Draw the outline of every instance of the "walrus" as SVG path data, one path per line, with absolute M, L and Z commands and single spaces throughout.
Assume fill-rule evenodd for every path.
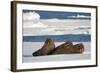
M 37 51 L 32 53 L 33 56 L 41 56 L 46 55 L 50 52 L 55 49 L 55 45 L 53 40 L 51 38 L 47 38 L 44 44 L 41 49 L 37 50 Z
M 49 55 L 60 54 L 66 54 L 71 53 L 71 48 L 72 50 L 73 46 L 72 42 L 65 42 L 65 43 L 60 45 L 53 50 L 53 51 L 49 53 Z
M 47 54 L 49 55 L 62 54 L 74 54 L 83 53 L 84 49 L 84 48 L 83 44 L 78 44 L 74 45 L 70 42 L 65 42 L 67 43 L 62 44 L 54 49 L 51 53 Z

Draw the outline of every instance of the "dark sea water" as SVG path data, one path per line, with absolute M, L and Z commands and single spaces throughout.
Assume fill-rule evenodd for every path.
M 91 40 L 91 35 L 87 34 L 76 34 L 78 35 L 74 34 L 76 35 L 71 34 L 69 35 L 51 35 L 37 36 L 23 36 L 23 42 L 44 42 L 47 38 L 51 38 L 51 39 L 55 41 L 53 42 L 64 42 L 68 41 L 75 42 L 90 42 Z

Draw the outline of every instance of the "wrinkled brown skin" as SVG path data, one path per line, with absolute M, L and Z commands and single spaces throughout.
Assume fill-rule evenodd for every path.
M 32 54 L 34 56 L 39 56 L 46 55 L 53 50 L 54 50 L 55 46 L 55 45 L 52 39 L 48 38 L 47 38 L 42 48 Z
M 38 50 L 31 55 L 36 56 L 42 56 L 49 55 L 62 54 L 77 54 L 85 52 L 84 51 L 84 45 L 82 43 L 73 45 L 72 42 L 66 42 L 63 44 L 62 44 L 55 48 L 55 45 L 52 39 L 48 38 L 45 42 L 42 48 Z
M 73 46 L 73 53 L 83 53 L 84 51 L 84 46 L 81 42 L 80 44 L 77 44 Z
M 56 50 L 53 50 L 50 54 L 49 52 L 49 56 L 51 54 L 67 54 L 71 52 L 71 50 L 73 47 L 72 48 L 73 44 L 71 42 L 67 42 L 63 44 L 62 44 L 59 46 L 54 49 Z
M 50 53 L 49 54 L 49 55 L 60 54 L 74 54 L 83 53 L 84 49 L 84 48 L 83 44 L 79 44 L 73 45 L 71 42 L 67 42 L 55 48 L 55 50 Z

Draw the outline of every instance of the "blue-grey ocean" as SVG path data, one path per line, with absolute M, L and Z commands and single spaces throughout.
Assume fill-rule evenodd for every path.
M 52 35 L 38 36 L 23 36 L 23 42 L 44 42 L 47 38 L 51 38 L 54 42 L 64 42 L 68 41 L 75 42 L 87 42 L 91 41 L 91 35 L 87 34 L 74 34 L 76 35 L 71 34 L 69 35 Z

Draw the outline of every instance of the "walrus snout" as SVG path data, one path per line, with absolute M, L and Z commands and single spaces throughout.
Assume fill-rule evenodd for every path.
M 83 53 L 84 51 L 84 46 L 81 42 L 80 44 L 77 44 L 73 46 L 73 50 L 77 53 Z

